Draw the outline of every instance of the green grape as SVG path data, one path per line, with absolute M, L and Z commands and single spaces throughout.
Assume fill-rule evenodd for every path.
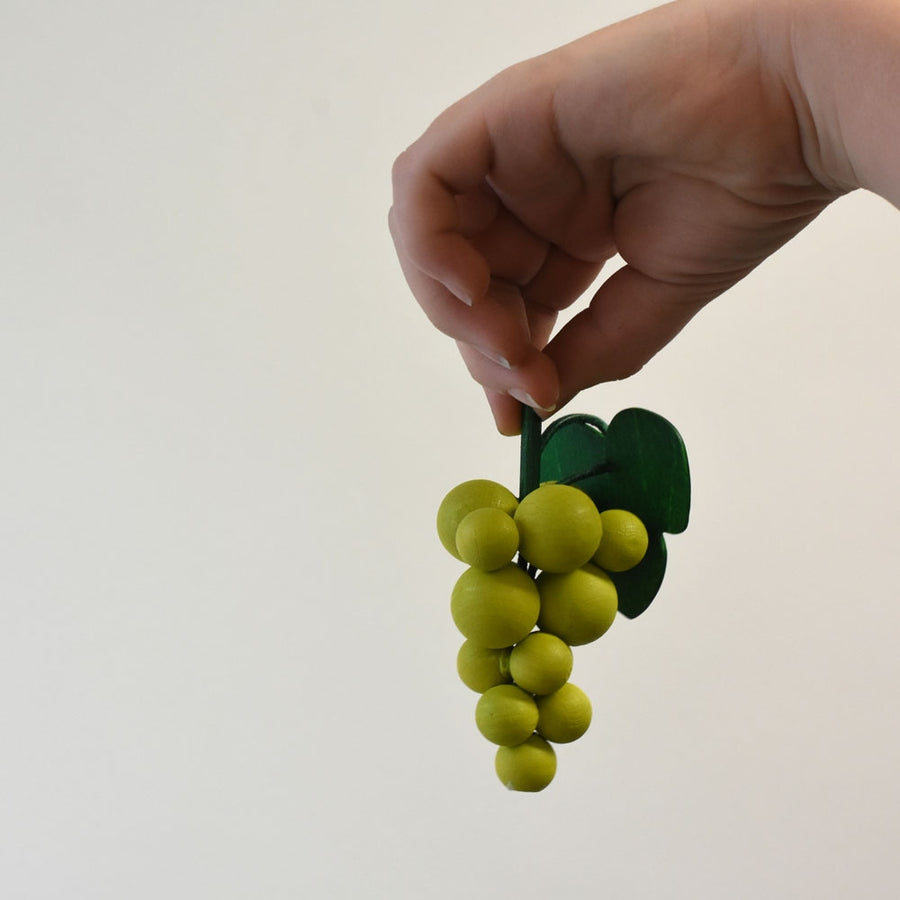
M 485 507 L 471 511 L 462 519 L 457 529 L 455 538 L 458 555 L 468 565 L 487 571 L 493 571 L 509 563 L 517 552 L 519 541 L 519 534 L 513 518 L 505 511 L 496 507 Z
M 495 770 L 501 782 L 510 790 L 530 792 L 540 791 L 549 785 L 556 773 L 557 763 L 555 750 L 545 739 L 536 734 L 515 747 L 498 747 L 495 758 Z
M 517 498 L 505 487 L 496 482 L 484 479 L 475 479 L 461 483 L 449 491 L 440 504 L 437 515 L 437 528 L 439 539 L 446 550 L 457 559 L 461 559 L 456 544 L 456 534 L 458 526 L 464 517 L 474 510 L 487 507 L 499 508 L 511 516 L 517 507 Z
M 541 629 L 557 636 L 571 646 L 590 643 L 604 634 L 612 624 L 617 613 L 618 599 L 616 588 L 610 577 L 597 567 L 589 563 L 572 572 L 563 574 L 541 573 L 537 580 L 540 596 L 540 610 L 538 625 Z
M 488 689 L 477 702 L 475 713 L 476 725 L 483 736 L 493 743 L 503 746 L 513 746 L 521 743 L 534 733 L 538 720 L 538 710 L 535 700 L 530 694 L 513 684 L 501 684 Z
M 540 611 L 540 597 L 534 579 L 518 566 L 512 563 L 491 573 L 474 568 L 467 569 L 456 582 L 451 595 L 451 615 L 460 632 L 478 646 L 497 649 L 508 647 L 518 642 L 533 630 Z
M 570 682 L 565 684 L 554 693 L 536 698 L 539 715 L 537 730 L 539 734 L 547 740 L 556 743 L 567 743 L 578 739 L 588 730 L 592 717 L 592 710 L 589 698 L 580 688 Z
M 646 528 L 640 519 L 632 513 L 625 510 L 611 509 L 600 513 L 603 526 L 602 539 L 591 561 L 606 571 L 616 573 L 630 570 L 640 563 L 648 550 L 649 538 Z
M 550 633 L 534 632 L 522 640 L 511 650 L 509 658 L 509 670 L 515 683 L 524 689 L 534 694 L 549 694 L 560 688 L 569 678 L 573 665 L 573 654 L 571 648 L 560 638 Z
M 512 682 L 509 666 L 510 648 L 496 649 L 480 647 L 468 639 L 461 646 L 457 655 L 457 671 L 464 684 L 474 691 L 481 693 L 497 685 Z
M 514 517 L 520 536 L 520 552 L 527 561 L 540 570 L 557 573 L 571 572 L 588 562 L 596 551 L 602 537 L 602 524 L 599 513 L 592 499 L 579 489 L 569 485 L 548 483 L 529 493 L 518 505 Z

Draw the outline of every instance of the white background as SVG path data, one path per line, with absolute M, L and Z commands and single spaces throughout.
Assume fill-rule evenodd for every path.
M 0 25 L 0 895 L 17 900 L 368 898 L 894 898 L 900 886 L 895 842 L 900 820 L 898 689 L 897 277 L 900 216 L 884 202 L 861 193 L 842 200 L 725 298 L 716 302 L 637 377 L 582 394 L 569 409 L 609 417 L 626 405 L 652 408 L 678 425 L 691 457 L 694 490 L 691 528 L 669 540 L 670 572 L 652 609 L 577 652 L 574 679 L 594 700 L 594 725 L 581 742 L 560 748 L 556 781 L 540 795 L 507 793 L 493 775 L 493 748 L 474 730 L 474 695 L 457 680 L 449 592 L 462 567 L 439 548 L 432 521 L 443 492 L 465 478 L 490 477 L 517 486 L 518 443 L 499 437 L 451 342 L 430 328 L 400 278 L 386 229 L 391 161 L 442 108 L 504 66 L 640 10 L 638 2 L 463 0 L 445 5 L 417 2 L 1 2 Z

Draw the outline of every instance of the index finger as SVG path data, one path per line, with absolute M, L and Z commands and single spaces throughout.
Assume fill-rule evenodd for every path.
M 461 102 L 439 117 L 420 138 L 397 158 L 392 170 L 393 198 L 391 221 L 397 252 L 422 273 L 441 284 L 455 296 L 469 305 L 486 293 L 491 275 L 488 262 L 462 234 L 456 198 L 484 183 L 492 164 L 492 147 L 488 131 L 481 116 L 466 115 Z

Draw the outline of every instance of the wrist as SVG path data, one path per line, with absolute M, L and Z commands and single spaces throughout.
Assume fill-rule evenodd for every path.
M 760 5 L 781 36 L 771 42 L 781 56 L 785 82 L 795 105 L 805 160 L 815 178 L 828 187 L 842 193 L 858 188 L 870 189 L 900 207 L 900 9 L 897 0 L 768 0 Z

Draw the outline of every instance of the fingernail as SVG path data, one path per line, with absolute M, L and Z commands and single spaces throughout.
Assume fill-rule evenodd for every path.
M 516 388 L 511 388 L 507 393 L 512 397 L 522 403 L 540 412 L 552 412 L 556 406 L 544 407 L 538 404 L 531 395 L 523 390 Z
M 449 283 L 445 285 L 449 291 L 461 301 L 469 307 L 473 307 L 473 298 L 468 291 L 458 284 Z
M 512 366 L 506 358 L 496 352 L 477 346 L 474 348 L 482 355 L 493 362 L 508 370 L 511 370 Z

